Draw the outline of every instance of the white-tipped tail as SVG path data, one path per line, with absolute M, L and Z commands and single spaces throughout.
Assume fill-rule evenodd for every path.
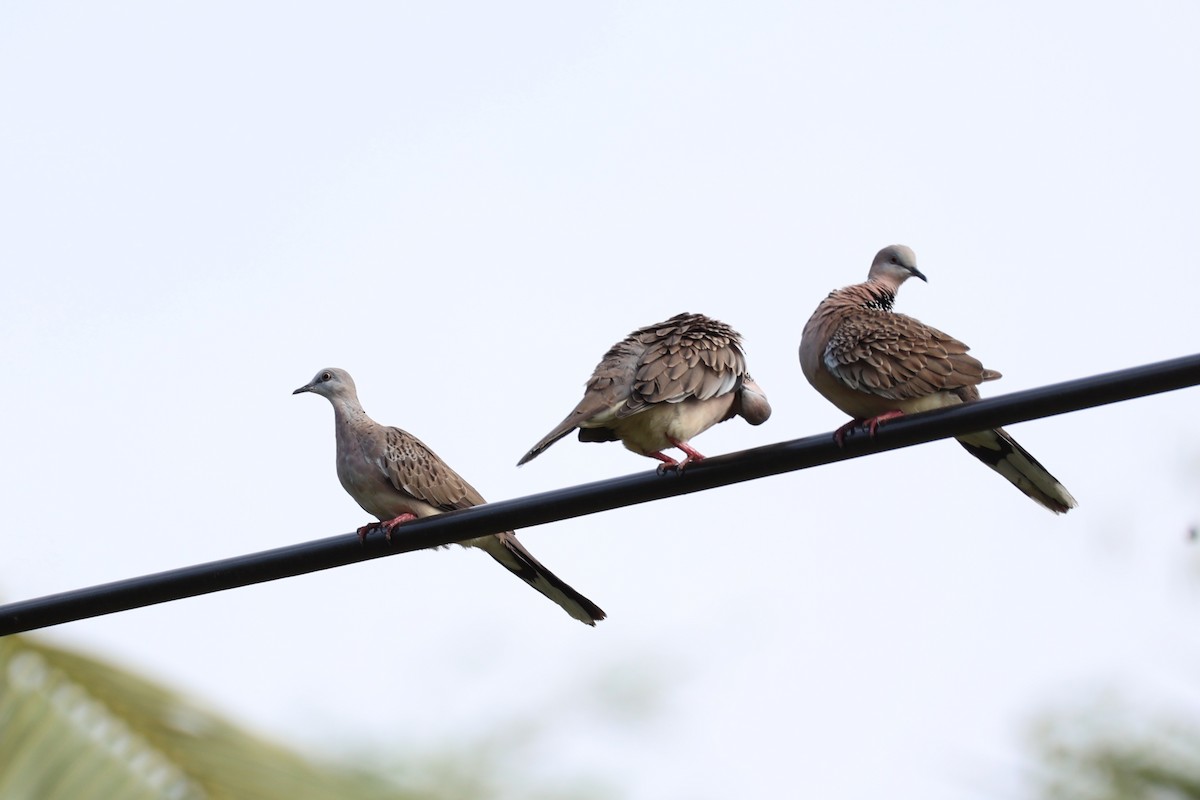
M 1064 513 L 1078 504 L 1063 485 L 1005 431 L 999 428 L 958 437 L 958 441 L 967 451 L 1002 475 L 1021 491 L 1044 507 L 1055 513 Z
M 592 602 L 559 578 L 536 559 L 524 548 L 512 532 L 483 537 L 462 544 L 478 547 L 488 553 L 494 559 L 529 585 L 560 606 L 573 618 L 591 626 L 606 617 L 605 612 Z

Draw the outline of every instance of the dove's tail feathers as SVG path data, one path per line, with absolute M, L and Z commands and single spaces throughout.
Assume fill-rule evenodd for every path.
M 1065 487 L 1003 429 L 998 428 L 958 437 L 958 441 L 967 451 L 1002 475 L 1025 494 L 1041 505 L 1055 513 L 1064 513 L 1078 504 Z
M 529 553 L 521 544 L 513 533 L 507 533 L 484 537 L 467 543 L 481 548 L 507 569 L 519 577 L 532 587 L 560 606 L 573 618 L 592 626 L 606 617 L 606 613 L 595 604 L 559 578 Z
M 576 428 L 576 415 L 574 413 L 557 426 L 524 455 L 516 465 L 520 466 L 530 461 L 539 455 L 560 439 L 564 437 Z

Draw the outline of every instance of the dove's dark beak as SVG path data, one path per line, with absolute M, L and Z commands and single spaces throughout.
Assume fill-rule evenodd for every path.
M 293 391 L 293 395 L 302 393 L 311 392 L 314 385 L 310 383 L 297 389 Z

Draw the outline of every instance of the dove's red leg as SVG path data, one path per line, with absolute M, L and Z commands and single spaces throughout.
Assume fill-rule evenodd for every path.
M 390 520 L 373 522 L 358 528 L 357 533 L 361 543 L 363 542 L 368 534 L 373 530 L 382 528 L 385 532 L 385 538 L 390 542 L 391 535 L 395 528 L 407 522 L 417 519 L 415 515 L 405 512 Z
M 678 463 L 672 458 L 660 452 L 653 452 L 644 454 L 663 462 L 658 466 L 657 470 L 661 475 L 668 469 L 674 468 L 678 467 Z
M 395 529 L 405 523 L 418 519 L 414 514 L 404 512 L 390 520 L 381 523 L 381 526 L 384 530 L 386 539 L 390 544 L 391 536 Z
M 679 463 L 679 469 L 682 469 L 691 463 L 704 460 L 705 456 L 693 448 L 686 442 L 669 439 L 672 445 L 686 454 L 685 459 Z
M 873 438 L 876 434 L 877 429 L 881 423 L 903 416 L 904 412 L 900 410 L 891 410 L 877 416 L 869 418 L 859 418 L 853 419 L 836 430 L 833 437 L 839 447 L 843 447 L 845 436 L 858 425 L 865 424 L 868 429 L 869 436 Z
M 874 437 L 877 429 L 880 424 L 889 420 L 904 416 L 904 412 L 900 410 L 896 409 L 888 411 L 883 414 L 865 420 L 870 436 Z

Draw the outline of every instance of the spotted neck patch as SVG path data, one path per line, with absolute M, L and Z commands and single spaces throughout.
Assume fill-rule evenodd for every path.
M 879 289 L 869 291 L 871 298 L 862 304 L 863 309 L 887 312 L 891 312 L 893 307 L 895 297 L 894 293 Z

